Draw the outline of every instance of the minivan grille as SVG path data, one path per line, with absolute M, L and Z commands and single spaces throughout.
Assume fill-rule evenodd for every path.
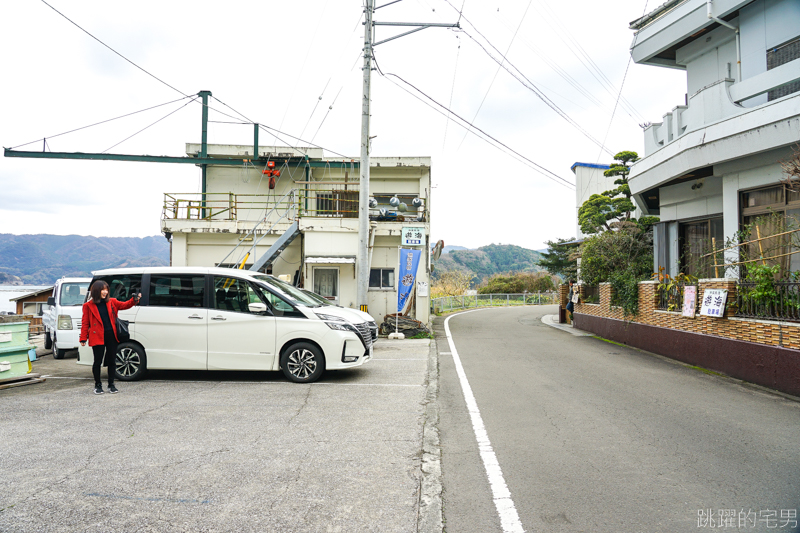
M 371 321 L 367 323 L 371 332 L 372 341 L 373 341 L 377 340 L 378 334 L 378 328 L 377 324 L 373 321 Z
M 358 332 L 364 344 L 366 349 L 370 348 L 373 342 L 373 338 L 368 323 L 364 322 L 362 323 L 354 324 L 354 325 Z

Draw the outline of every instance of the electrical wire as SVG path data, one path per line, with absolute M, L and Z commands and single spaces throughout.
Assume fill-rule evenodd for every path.
M 95 40 L 129 63 L 149 76 L 150 76 L 171 89 L 181 94 L 185 97 L 190 97 L 190 96 L 169 84 L 146 70 L 118 52 L 86 30 L 54 7 L 44 0 L 41 0 L 42 2 L 75 26 Z
M 150 107 L 137 111 L 129 113 L 81 127 L 57 134 L 45 137 L 9 148 L 11 150 L 48 139 L 50 139 L 71 133 L 109 122 L 126 117 L 167 105 L 192 97 L 193 95 L 170 101 L 165 103 Z
M 456 34 L 457 41 L 458 43 L 457 52 L 454 69 L 453 80 L 451 86 L 451 91 L 449 103 L 447 108 L 452 108 L 452 103 L 457 71 L 460 52 L 461 46 L 460 39 Z M 445 121 L 445 129 L 443 139 L 442 149 L 444 150 L 446 142 L 447 133 L 449 122 L 450 122 L 448 113 L 448 120 Z M 462 7 L 463 10 L 463 4 Z
M 632 53 L 629 57 L 616 102 L 618 103 L 622 92 L 632 58 Z M 605 144 L 612 125 L 615 113 L 617 108 L 617 104 L 615 104 L 604 138 L 603 144 Z M 597 173 L 593 173 L 586 185 L 581 192 L 582 197 L 588 189 L 596 174 Z M 645 4 L 642 16 L 646 14 L 648 4 L 650 0 L 645 0 Z M 631 50 L 634 47 L 638 38 L 638 31 L 634 37 L 633 43 L 631 46 Z M 596 164 L 599 162 L 602 152 L 600 152 L 597 157 Z
M 542 166 L 518 152 L 476 126 L 434 99 L 421 90 L 398 75 L 391 73 L 383 73 L 375 59 L 376 66 L 380 75 L 388 79 L 390 76 L 396 78 L 413 89 L 434 104 L 455 117 L 461 122 L 455 121 L 453 122 L 467 130 L 467 125 L 485 136 L 475 135 L 487 142 L 487 138 L 497 145 L 501 146 L 513 154 L 514 157 L 546 177 L 562 185 L 574 188 L 574 184 Z M 435 110 L 450 120 L 452 120 L 443 111 Z M 398 87 L 402 87 L 395 83 Z M 433 107 L 428 104 L 433 110 Z
M 544 1 L 540 3 L 550 14 L 548 17 L 554 24 L 560 28 L 559 37 L 567 46 L 570 50 L 609 94 L 614 97 L 617 91 L 614 85 L 602 70 L 580 44 L 561 23 L 558 17 Z M 618 98 L 625 112 L 638 123 L 644 120 L 643 115 L 629 102 L 624 97 Z M 575 48 L 563 37 L 565 36 L 571 41 Z M 586 58 L 586 62 L 580 57 Z M 637 115 L 638 119 L 632 116 Z
M 536 85 L 523 74 L 511 63 L 505 58 L 504 62 L 497 58 L 487 50 L 485 46 L 468 32 L 462 29 L 461 32 L 469 37 L 491 58 L 525 87 L 535 94 L 538 98 L 592 142 L 602 149 L 611 154 L 603 145 L 600 141 L 595 138 L 590 134 L 539 89 Z M 499 51 L 487 39 L 487 43 L 499 53 Z M 513 72 L 509 69 L 508 64 L 518 72 Z M 464 17 L 464 21 L 470 22 Z
M 505 62 L 505 57 L 509 52 L 518 33 L 523 23 L 529 9 L 533 0 L 529 0 L 528 4 L 510 41 L 505 54 L 503 54 L 503 59 Z M 480 111 L 503 65 L 501 62 L 497 69 L 487 90 L 471 122 L 474 122 L 477 118 Z M 458 150 L 459 150 L 467 136 L 468 132 L 465 132 L 464 136 L 459 144 Z
M 178 111 L 197 100 L 197 97 L 176 109 L 142 129 L 113 145 L 100 153 L 105 153 L 113 148 L 135 136 L 156 124 L 167 118 Z
M 316 27 L 313 32 L 303 61 L 295 79 L 295 84 L 291 91 L 289 101 L 287 104 L 280 122 L 278 128 L 282 128 L 286 117 L 293 101 L 293 99 L 296 93 L 297 86 L 300 82 L 308 58 L 316 37 L 319 32 L 319 28 L 324 18 L 325 11 L 330 0 L 326 0 L 322 10 L 320 12 L 319 18 Z

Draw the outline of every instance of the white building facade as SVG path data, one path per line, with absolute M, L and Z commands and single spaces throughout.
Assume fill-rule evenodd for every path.
M 570 167 L 576 178 L 576 211 L 575 215 L 576 225 L 576 238 L 579 240 L 587 236 L 581 231 L 578 219 L 578 213 L 582 204 L 594 194 L 599 194 L 617 187 L 614 183 L 615 177 L 608 177 L 604 176 L 604 171 L 608 169 L 610 165 L 577 162 Z
M 683 270 L 701 277 L 715 277 L 712 270 L 692 271 L 695 257 L 714 242 L 717 250 L 753 217 L 770 212 L 800 215 L 800 196 L 785 187 L 780 162 L 789 158 L 800 137 L 800 2 L 796 0 L 672 0 L 630 25 L 636 32 L 630 53 L 637 63 L 685 70 L 687 75 L 687 99 L 645 129 L 645 156 L 633 166 L 629 181 L 636 203 L 645 215 L 659 216 L 661 221 L 655 228 L 655 268 L 663 267 L 671 276 Z M 800 255 L 792 255 L 792 267 L 800 265 Z
M 160 228 L 171 241 L 171 265 L 176 266 L 213 266 L 258 267 L 260 271 L 283 277 L 295 285 L 323 295 L 334 304 L 357 309 L 356 259 L 358 247 L 359 170 L 358 159 L 326 159 L 321 149 L 259 146 L 257 157 L 243 166 L 208 164 L 205 193 L 166 193 Z M 404 248 L 418 248 L 422 254 L 408 314 L 426 324 L 429 320 L 430 157 L 372 157 L 370 167 L 370 197 L 375 205 L 370 211 L 370 284 L 368 296 L 368 312 L 380 323 L 385 315 L 396 312 L 398 255 L 403 231 L 414 233 L 417 238 Z M 254 152 L 253 146 L 207 145 L 210 158 L 245 158 Z M 187 144 L 187 155 L 199 154 L 200 144 Z

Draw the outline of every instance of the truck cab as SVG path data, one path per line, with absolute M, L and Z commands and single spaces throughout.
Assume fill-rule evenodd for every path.
M 82 314 L 82 305 L 86 300 L 91 278 L 71 278 L 63 277 L 55 283 L 52 294 L 48 299 L 47 303 L 49 308 L 43 312 L 42 319 L 45 330 L 45 347 L 53 350 L 54 359 L 63 359 L 68 350 L 78 349 Z

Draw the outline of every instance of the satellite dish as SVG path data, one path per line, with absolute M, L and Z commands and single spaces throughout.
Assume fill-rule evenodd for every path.
M 439 259 L 445 245 L 443 240 L 439 240 L 434 247 L 433 252 L 433 259 L 434 261 Z

